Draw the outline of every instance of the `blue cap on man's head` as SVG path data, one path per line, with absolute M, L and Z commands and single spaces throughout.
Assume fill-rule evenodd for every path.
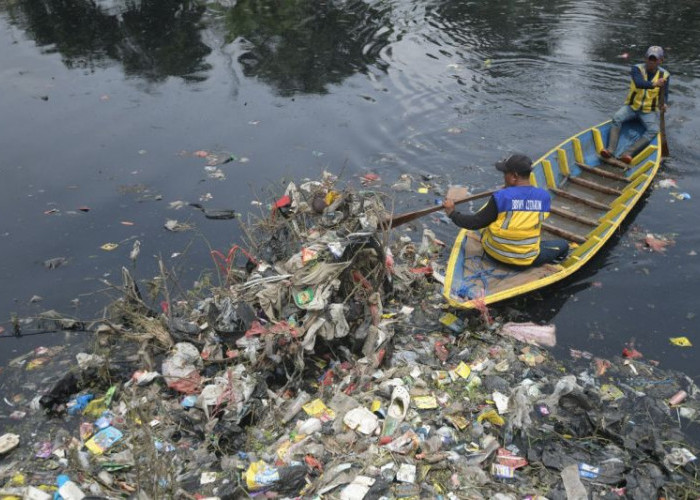
M 646 58 L 650 58 L 653 57 L 657 59 L 663 59 L 664 55 L 664 52 L 661 46 L 652 46 L 647 49 L 646 54 Z

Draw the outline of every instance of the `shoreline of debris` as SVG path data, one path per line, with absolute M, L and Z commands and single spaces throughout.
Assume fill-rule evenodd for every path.
M 571 360 L 555 360 L 546 349 L 556 344 L 555 326 L 492 319 L 484 306 L 480 315 L 446 313 L 442 303 L 438 256 L 444 244 L 427 228 L 417 242 L 406 233 L 383 231 L 388 215 L 381 191 L 340 189 L 334 177 L 326 173 L 321 180 L 288 185 L 285 195 L 271 203 L 271 215 L 244 226 L 247 243 L 233 246 L 226 255 L 212 250 L 220 287 L 204 281 L 179 296 L 162 261 L 159 275 L 150 281 L 148 302 L 126 267 L 122 273 L 122 296 L 113 302 L 108 316 L 95 326 L 94 349 L 90 354 L 61 346 L 33 351 L 12 361 L 2 374 L 8 409 L 0 438 L 0 496 L 39 499 L 53 498 L 308 498 L 353 500 L 388 498 L 474 498 L 525 499 L 678 497 L 698 494 L 695 425 L 700 407 L 694 382 L 687 376 L 644 362 L 633 349 L 610 361 L 576 350 Z M 76 327 L 53 312 L 42 319 L 60 329 Z

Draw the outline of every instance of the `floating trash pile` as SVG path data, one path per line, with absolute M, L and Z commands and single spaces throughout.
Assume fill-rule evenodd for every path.
M 95 349 L 90 354 L 63 347 L 36 350 L 14 360 L 3 370 L 2 391 L 6 396 L 0 439 L 0 493 L 6 497 L 41 499 L 118 498 L 310 498 L 351 500 L 389 498 L 621 498 L 698 497 L 694 423 L 698 417 L 697 388 L 689 377 L 645 362 L 634 348 L 610 361 L 576 350 L 570 360 L 555 360 L 546 349 L 556 344 L 556 327 L 511 321 L 483 308 L 480 315 L 457 316 L 442 308 L 439 255 L 444 246 L 429 229 L 386 232 L 387 201 L 380 191 L 341 189 L 327 173 L 321 180 L 289 185 L 283 196 L 271 202 L 270 215 L 245 225 L 246 243 L 212 255 L 221 284 L 178 293 L 166 268 L 150 282 L 148 300 L 128 270 L 123 269 L 122 296 L 112 304 L 109 316 L 95 325 Z M 60 329 L 75 325 L 54 312 L 46 317 Z

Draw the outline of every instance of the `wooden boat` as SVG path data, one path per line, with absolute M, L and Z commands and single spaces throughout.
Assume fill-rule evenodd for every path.
M 443 294 L 451 306 L 457 308 L 473 308 L 521 295 L 557 282 L 577 271 L 600 250 L 639 200 L 654 178 L 662 161 L 660 134 L 627 165 L 618 160 L 601 158 L 598 153 L 607 143 L 611 122 L 608 121 L 576 134 L 552 149 L 534 163 L 530 180 L 533 185 L 547 189 L 552 197 L 550 216 L 543 224 L 542 238 L 563 238 L 569 241 L 571 249 L 567 258 L 560 264 L 548 264 L 521 270 L 502 265 L 484 254 L 480 241 L 480 232 L 462 229 L 455 240 L 447 266 Z M 643 126 L 635 120 L 624 124 L 621 131 L 617 154 L 621 153 L 643 133 Z

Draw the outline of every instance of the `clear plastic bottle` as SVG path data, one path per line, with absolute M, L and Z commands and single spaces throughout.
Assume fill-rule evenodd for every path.
M 286 423 L 290 421 L 302 408 L 311 398 L 309 394 L 304 391 L 300 391 L 295 399 L 291 403 L 287 409 L 282 419 L 282 423 Z

